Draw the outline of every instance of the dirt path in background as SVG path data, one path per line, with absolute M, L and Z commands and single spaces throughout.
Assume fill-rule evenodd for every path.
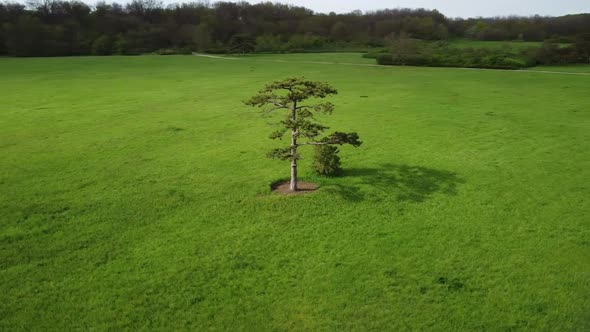
M 192 55 L 202 57 L 217 59 L 232 60 L 242 60 L 242 59 L 230 57 L 225 57 L 206 54 L 197 53 L 193 52 Z
M 311 61 L 299 61 L 277 60 L 263 59 L 239 58 L 222 56 L 208 55 L 209 54 L 191 53 L 195 56 L 202 57 L 225 60 L 242 60 L 240 61 L 250 60 L 256 62 L 292 63 L 312 64 L 331 65 L 353 66 L 372 67 L 389 67 L 375 64 L 365 64 L 355 63 L 335 62 Z M 575 75 L 590 76 L 590 73 L 578 72 L 564 72 L 556 71 L 534 70 L 518 70 L 496 69 L 472 68 L 444 67 L 448 69 L 464 70 L 487 71 L 499 71 L 510 72 L 529 73 L 552 74 Z

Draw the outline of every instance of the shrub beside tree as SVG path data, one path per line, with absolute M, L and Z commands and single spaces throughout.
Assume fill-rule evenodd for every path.
M 318 175 L 329 176 L 335 176 L 341 174 L 341 165 L 340 158 L 338 155 L 339 151 L 336 146 L 326 145 L 320 145 L 314 147 L 314 152 L 313 163 L 312 167 L 314 172 Z

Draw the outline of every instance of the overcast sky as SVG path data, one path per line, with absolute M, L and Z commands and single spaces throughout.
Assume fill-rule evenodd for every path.
M 363 11 L 387 8 L 418 8 L 437 9 L 448 17 L 472 17 L 483 16 L 532 15 L 537 14 L 555 16 L 578 13 L 590 13 L 590 0 L 465 0 L 351 0 L 284 0 L 279 2 L 302 6 L 318 12 L 330 12 L 343 13 L 358 9 Z M 182 2 L 182 0 L 165 0 L 165 2 Z M 250 3 L 262 2 L 255 0 L 249 0 Z

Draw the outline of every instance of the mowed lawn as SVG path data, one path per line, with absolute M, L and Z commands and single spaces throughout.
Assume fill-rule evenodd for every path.
M 0 58 L 0 330 L 321 330 L 590 330 L 590 76 L 483 70 L 349 66 L 306 63 L 208 59 L 190 56 L 145 56 L 24 59 Z M 267 150 L 287 143 L 268 140 L 274 122 L 240 103 L 270 80 L 302 75 L 313 80 L 326 80 L 339 89 L 334 116 L 319 117 L 336 131 L 358 131 L 364 143 L 360 148 L 342 147 L 341 152 L 345 174 L 340 178 L 322 178 L 311 175 L 309 149 L 300 169 L 302 179 L 321 183 L 319 192 L 290 198 L 270 193 L 269 183 L 289 175 L 288 163 L 265 159 Z

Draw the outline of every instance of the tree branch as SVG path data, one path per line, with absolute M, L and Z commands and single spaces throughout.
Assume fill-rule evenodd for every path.
M 262 111 L 263 115 L 267 115 L 273 112 L 274 111 L 281 109 L 285 109 L 285 107 L 279 106 L 276 107 L 265 109 Z
M 277 108 L 277 109 L 280 108 L 288 108 L 287 106 L 276 101 L 270 100 L 269 102 L 278 107 Z
M 316 145 L 327 145 L 334 144 L 336 143 L 328 142 L 307 142 L 305 143 L 296 144 L 299 146 L 312 145 L 318 146 Z

